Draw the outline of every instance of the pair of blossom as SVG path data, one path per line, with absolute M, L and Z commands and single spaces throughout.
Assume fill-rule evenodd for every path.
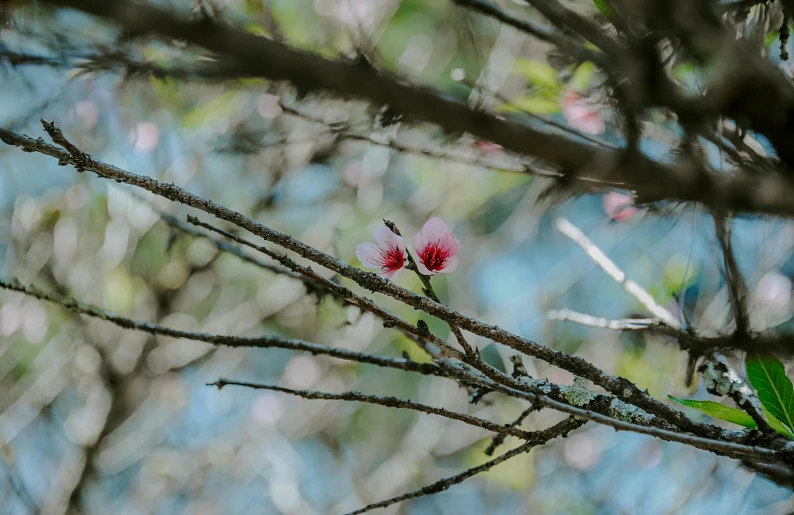
M 460 249 L 460 243 L 444 222 L 437 216 L 427 221 L 420 232 L 413 238 L 413 248 L 418 258 L 416 264 L 418 271 L 424 275 L 434 275 L 438 273 L 451 273 L 456 269 L 458 261 L 457 255 Z M 379 275 L 395 281 L 402 273 L 408 263 L 409 258 L 403 238 L 385 226 L 378 226 L 374 230 L 376 243 L 371 242 L 360 244 L 356 249 L 356 255 L 364 266 L 378 269 Z

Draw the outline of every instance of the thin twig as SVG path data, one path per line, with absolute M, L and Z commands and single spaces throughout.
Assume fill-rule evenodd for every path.
M 374 509 L 387 507 L 400 502 L 415 498 L 434 494 L 448 489 L 453 486 L 462 482 L 471 477 L 488 470 L 501 463 L 521 454 L 528 452 L 534 447 L 544 444 L 556 437 L 565 436 L 571 431 L 581 427 L 584 421 L 571 417 L 545 430 L 536 432 L 532 440 L 479 466 L 468 469 L 461 473 L 438 481 L 422 488 L 381 502 L 370 504 L 363 508 L 348 513 L 347 515 L 356 515 L 370 511 Z
M 548 318 L 551 320 L 568 321 L 591 327 L 608 329 L 625 331 L 638 330 L 646 330 L 656 322 L 652 319 L 607 319 L 566 309 L 552 310 L 547 313 Z
M 666 309 L 657 303 L 653 297 L 641 286 L 631 279 L 627 278 L 623 271 L 577 227 L 565 218 L 559 217 L 554 220 L 554 227 L 564 235 L 579 245 L 596 264 L 613 279 L 620 284 L 627 293 L 633 297 L 656 318 L 672 328 L 680 329 L 682 324 Z
M 505 433 L 500 433 L 494 437 L 489 445 L 484 452 L 487 456 L 492 456 L 496 449 L 505 441 L 506 437 Z M 532 405 L 519 415 L 514 422 L 510 424 L 510 427 L 519 427 L 528 416 L 539 409 L 536 405 Z
M 379 396 L 366 394 L 355 391 L 340 393 L 331 393 L 318 391 L 293 389 L 272 385 L 230 380 L 222 378 L 213 383 L 208 383 L 208 386 L 215 386 L 219 389 L 229 385 L 240 386 L 254 389 L 269 390 L 288 394 L 311 400 L 335 400 L 361 402 L 393 408 L 406 409 L 436 415 L 455 420 L 493 432 L 528 440 L 533 437 L 532 433 L 518 429 L 512 425 L 507 424 L 501 425 L 473 416 L 454 412 L 441 408 L 434 407 L 408 400 L 389 396 Z
M 248 337 L 221 335 L 193 332 L 169 328 L 120 316 L 92 305 L 86 304 L 69 297 L 45 291 L 30 285 L 23 285 L 17 282 L 0 279 L 0 288 L 18 292 L 60 305 L 76 313 L 108 321 L 120 327 L 156 335 L 200 341 L 214 345 L 234 347 L 265 348 L 280 348 L 330 356 L 339 359 L 416 372 L 428 375 L 445 376 L 438 366 L 427 363 L 419 363 L 411 360 L 376 356 L 340 348 L 330 347 L 291 338 L 274 336 Z

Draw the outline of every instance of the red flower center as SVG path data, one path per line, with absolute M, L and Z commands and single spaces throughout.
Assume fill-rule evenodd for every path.
M 426 268 L 430 271 L 439 271 L 443 269 L 445 263 L 449 257 L 450 252 L 449 249 L 441 247 L 437 241 L 433 243 L 428 243 L 425 247 L 420 257 Z
M 404 266 L 405 259 L 402 251 L 398 248 L 390 244 L 385 248 L 379 247 L 380 256 L 373 260 L 375 264 L 381 267 L 382 271 L 386 271 L 388 272 L 400 269 Z

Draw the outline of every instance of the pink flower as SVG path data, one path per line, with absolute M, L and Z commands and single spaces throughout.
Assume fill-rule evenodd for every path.
M 597 135 L 605 132 L 605 124 L 603 119 L 598 115 L 596 111 L 583 100 L 578 92 L 573 90 L 568 90 L 562 96 L 561 105 L 563 115 L 570 126 L 585 133 Z
M 356 255 L 363 265 L 369 268 L 378 268 L 380 275 L 388 279 L 396 280 L 402 272 L 407 260 L 407 255 L 405 243 L 402 237 L 395 234 L 386 226 L 377 226 L 374 231 L 376 243 L 362 243 L 356 249 Z
M 427 221 L 421 232 L 416 235 L 413 240 L 413 247 L 418 257 L 417 266 L 422 275 L 434 275 L 438 273 L 451 273 L 456 269 L 458 262 L 457 254 L 460 248 L 460 243 L 440 218 L 434 217 Z
M 619 222 L 628 220 L 640 210 L 633 205 L 633 200 L 631 196 L 616 192 L 610 192 L 603 196 L 603 206 L 606 213 L 613 221 Z
M 501 151 L 504 148 L 500 145 L 492 142 L 486 141 L 478 141 L 476 145 L 477 145 L 482 152 L 488 154 Z

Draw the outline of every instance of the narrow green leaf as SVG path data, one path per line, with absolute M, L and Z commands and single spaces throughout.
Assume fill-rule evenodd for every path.
M 573 75 L 570 83 L 573 88 L 579 91 L 586 91 L 595 74 L 595 67 L 594 63 L 587 61 L 578 66 Z
M 605 16 L 611 22 L 614 18 L 616 14 L 614 7 L 610 0 L 593 0 L 594 4 L 601 14 Z
M 786 376 L 784 367 L 781 361 L 773 356 L 748 355 L 746 362 L 748 378 L 753 387 L 757 390 L 759 399 L 762 405 L 769 413 L 780 421 L 790 430 L 794 427 L 794 387 L 790 379 Z
M 775 417 L 767 410 L 762 406 L 763 413 L 769 424 L 775 431 L 784 436 L 791 439 L 794 439 L 794 433 L 790 430 L 779 420 Z
M 690 399 L 682 399 L 667 395 L 670 399 L 678 403 L 692 408 L 714 418 L 737 424 L 749 428 L 755 428 L 757 425 L 750 415 L 740 409 L 734 408 L 712 401 L 702 401 Z
M 519 112 L 523 111 L 537 115 L 546 115 L 559 113 L 561 109 L 558 101 L 543 96 L 538 94 L 529 95 L 513 101 L 512 104 L 502 104 L 496 109 L 501 112 Z
M 552 89 L 559 89 L 558 76 L 558 71 L 546 62 L 522 58 L 517 58 L 514 67 L 514 72 L 524 76 L 534 85 L 545 87 Z

